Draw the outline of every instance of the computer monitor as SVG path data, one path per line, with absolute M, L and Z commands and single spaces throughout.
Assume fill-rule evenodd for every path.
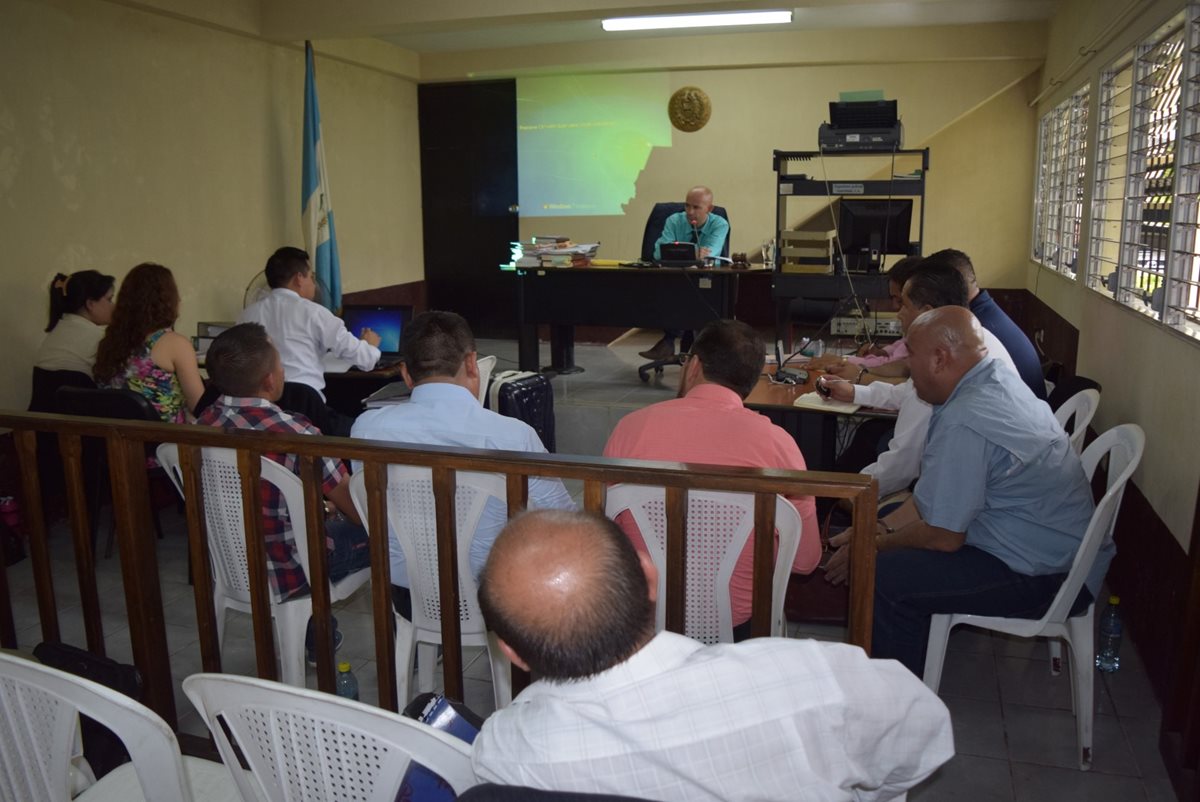
M 839 203 L 838 239 L 845 262 L 845 269 L 858 272 L 877 271 L 880 267 L 883 256 L 887 254 L 907 255 L 909 251 L 913 202 L 911 198 L 875 199 L 843 199 Z
M 381 337 L 379 348 L 383 354 L 399 354 L 401 337 L 404 326 L 412 319 L 412 306 L 386 305 L 357 305 L 345 304 L 342 310 L 342 319 L 347 329 L 356 336 L 360 336 L 364 327 L 371 329 Z

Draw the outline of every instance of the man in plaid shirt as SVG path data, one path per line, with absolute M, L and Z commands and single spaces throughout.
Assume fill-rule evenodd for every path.
M 232 430 L 252 430 L 296 434 L 322 434 L 305 416 L 286 412 L 275 405 L 283 390 L 284 373 L 280 357 L 262 325 L 244 322 L 225 331 L 214 340 L 207 353 L 207 370 L 222 395 L 198 417 L 197 423 Z M 337 511 L 342 515 L 326 520 L 329 578 L 333 582 L 369 565 L 368 536 L 353 505 L 348 488 L 349 473 L 340 459 L 322 458 L 321 464 L 327 512 Z M 290 517 L 280 491 L 265 480 L 261 484 L 263 526 L 269 579 L 276 598 L 280 601 L 310 593 L 306 577 L 296 557 Z M 298 474 L 299 460 L 295 454 L 267 454 L 269 458 Z

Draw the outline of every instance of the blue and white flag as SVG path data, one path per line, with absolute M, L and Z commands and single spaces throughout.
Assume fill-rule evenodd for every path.
M 303 136 L 302 184 L 301 190 L 302 222 L 305 245 L 315 270 L 317 282 L 322 289 L 319 300 L 327 308 L 336 311 L 341 307 L 341 285 L 340 268 L 324 151 L 320 128 L 320 117 L 315 81 L 314 56 L 311 42 L 306 41 L 306 67 Z

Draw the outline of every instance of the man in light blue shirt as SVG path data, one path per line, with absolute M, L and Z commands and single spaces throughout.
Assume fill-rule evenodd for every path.
M 663 231 L 654 246 L 654 259 L 660 259 L 660 245 L 676 242 L 697 244 L 697 258 L 715 257 L 722 254 L 729 231 L 729 223 L 721 216 L 713 213 L 713 193 L 707 186 L 695 186 L 686 194 L 684 210 L 673 214 L 666 219 Z M 667 330 L 662 338 L 650 349 L 638 353 L 644 358 L 652 360 L 669 359 L 675 352 L 675 341 L 682 336 L 681 353 L 690 350 L 693 333 Z
M 416 317 L 404 331 L 401 347 L 404 358 L 400 375 L 413 392 L 409 401 L 363 413 L 353 424 L 351 437 L 411 444 L 547 453 L 535 430 L 522 421 L 484 409 L 478 401 L 479 375 L 475 342 L 469 326 L 461 316 L 448 312 L 426 312 Z M 479 575 L 496 537 L 507 521 L 506 504 L 489 498 L 470 543 L 469 559 L 473 575 Z M 574 505 L 560 480 L 531 476 L 528 484 L 530 508 L 575 509 Z M 407 565 L 394 532 L 388 532 L 394 603 L 399 613 L 411 619 Z
M 942 307 L 923 314 L 908 328 L 909 363 L 917 396 L 934 406 L 914 496 L 879 525 L 872 657 L 897 659 L 922 677 L 931 615 L 945 613 L 1037 618 L 1045 612 L 1066 577 L 1094 510 L 1091 489 L 1079 459 L 1046 403 L 1036 398 L 1017 374 L 986 353 L 978 320 L 963 307 Z M 1098 588 L 1113 552 L 1110 545 L 1098 555 L 1087 589 L 1082 590 L 1075 609 L 1082 610 Z M 830 561 L 832 579 L 845 573 L 845 548 Z

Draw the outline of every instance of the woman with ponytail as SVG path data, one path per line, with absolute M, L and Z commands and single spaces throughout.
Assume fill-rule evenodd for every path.
M 45 337 L 36 355 L 35 366 L 47 370 L 71 370 L 91 375 L 96 357 L 97 346 L 104 334 L 104 328 L 110 322 L 114 306 L 114 277 L 102 274 L 94 270 L 84 270 L 68 275 L 58 273 L 50 286 L 49 319 Z
M 94 373 L 97 383 L 103 387 L 127 388 L 141 393 L 167 422 L 186 422 L 186 414 L 193 411 L 203 392 L 203 384 L 192 344 L 189 339 L 171 330 L 179 314 L 180 296 L 171 271 L 162 265 L 144 262 L 133 268 L 124 279 L 112 316 L 112 320 L 98 347 Z

